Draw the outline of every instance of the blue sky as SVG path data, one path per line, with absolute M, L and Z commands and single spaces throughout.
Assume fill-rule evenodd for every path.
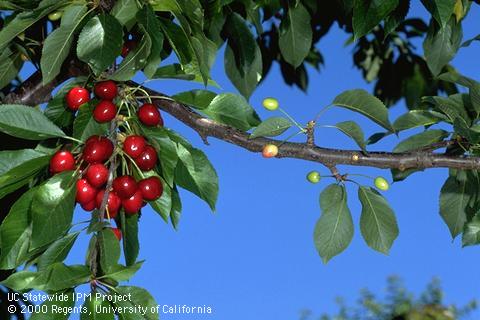
M 216 168 L 220 179 L 220 191 L 216 214 L 212 214 L 205 204 L 187 192 L 182 192 L 183 214 L 179 231 L 175 231 L 147 206 L 144 210 L 140 225 L 141 259 L 146 259 L 144 266 L 132 280 L 130 284 L 148 288 L 159 304 L 211 306 L 213 315 L 162 315 L 162 319 L 213 319 L 217 320 L 264 319 L 291 320 L 298 319 L 300 310 L 307 308 L 318 314 L 337 310 L 333 300 L 339 295 L 353 303 L 360 289 L 366 287 L 382 295 L 388 275 L 396 274 L 403 277 L 408 288 L 419 293 L 434 276 L 441 278 L 446 294 L 446 301 L 462 304 L 479 297 L 478 247 L 462 249 L 459 241 L 453 242 L 438 213 L 438 195 L 448 170 L 438 169 L 413 175 L 403 183 L 394 184 L 385 195 L 396 213 L 401 233 L 388 257 L 369 249 L 361 238 L 358 226 L 360 208 L 354 186 L 349 189 L 349 204 L 356 226 L 354 238 L 349 248 L 325 266 L 314 248 L 312 236 L 314 226 L 320 215 L 318 200 L 320 191 L 334 181 L 326 179 L 317 185 L 308 184 L 305 179 L 306 172 L 316 169 L 327 175 L 327 170 L 319 164 L 289 159 L 264 159 L 258 154 L 251 153 L 215 139 L 210 139 L 210 146 L 204 146 L 197 134 L 168 115 L 164 115 L 166 125 L 187 137 L 198 147 L 205 151 Z M 362 79 L 359 71 L 353 68 L 350 47 L 343 47 L 347 35 L 336 27 L 318 44 L 327 64 L 320 73 L 311 73 L 308 95 L 283 84 L 278 67 L 274 66 L 266 81 L 257 89 L 250 100 L 263 118 L 274 115 L 260 108 L 262 98 L 269 96 L 278 97 L 282 107 L 304 124 L 342 91 L 355 88 L 372 89 Z M 358 115 L 342 109 L 331 109 L 319 120 L 323 124 L 334 124 L 341 121 L 354 120 L 361 124 L 368 136 L 380 128 Z M 476 43 L 461 52 L 453 63 L 462 73 L 474 77 L 480 73 L 477 53 L 480 45 Z M 318 129 L 316 142 L 321 146 L 356 148 L 351 141 L 332 129 Z M 159 81 L 151 83 L 152 88 L 171 94 L 199 87 L 180 81 Z M 236 91 L 224 75 L 222 58 L 219 54 L 212 76 L 226 91 Z M 465 23 L 465 39 L 475 36 L 480 24 L 474 21 L 480 12 L 476 6 Z M 376 169 L 340 167 L 340 172 L 390 176 L 390 172 Z M 87 238 L 83 238 L 69 258 L 69 262 L 83 262 Z M 391 150 L 398 140 L 393 136 L 374 147 L 379 150 Z M 403 102 L 391 109 L 391 121 L 406 110 Z M 410 14 L 425 16 L 425 10 L 416 4 Z M 83 220 L 86 214 L 78 210 L 75 217 Z M 360 178 L 359 182 L 370 183 Z

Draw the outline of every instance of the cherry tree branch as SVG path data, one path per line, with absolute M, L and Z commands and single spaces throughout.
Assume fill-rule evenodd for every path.
M 265 144 L 274 144 L 279 146 L 278 158 L 295 158 L 320 163 L 331 169 L 338 165 L 366 166 L 387 169 L 397 169 L 401 170 L 412 169 L 445 168 L 450 168 L 480 170 L 480 157 L 456 156 L 434 153 L 428 150 L 422 150 L 409 153 L 371 152 L 364 154 L 358 150 L 345 150 L 319 147 L 308 143 L 290 142 L 283 142 L 275 139 L 261 138 L 250 139 L 250 134 L 227 125 L 222 124 L 202 116 L 190 107 L 174 101 L 166 95 L 146 87 L 142 87 L 150 96 L 162 96 L 166 97 L 151 99 L 159 108 L 168 113 L 194 130 L 206 141 L 208 137 L 213 137 L 238 146 L 253 152 L 261 152 Z M 45 85 L 41 83 L 41 77 L 38 72 L 33 75 L 15 92 L 9 94 L 1 103 L 15 103 L 33 106 L 48 101 L 52 90 L 59 84 L 71 77 L 81 74 L 81 69 L 77 67 L 71 67 L 51 83 Z M 131 81 L 129 85 L 137 87 L 138 83 Z
M 371 152 L 367 155 L 358 150 L 346 150 L 323 148 L 308 143 L 284 142 L 275 139 L 261 138 L 249 139 L 251 135 L 227 125 L 221 124 L 210 119 L 204 117 L 187 106 L 173 101 L 166 95 L 148 88 L 142 88 L 152 96 L 165 96 L 165 99 L 151 99 L 159 108 L 173 116 L 196 131 L 202 138 L 213 137 L 236 145 L 253 152 L 261 152 L 265 144 L 275 144 L 279 146 L 278 158 L 295 158 L 320 163 L 330 168 L 340 165 L 367 166 L 388 169 L 395 169 L 404 170 L 414 168 L 418 169 L 437 168 L 480 169 L 480 157 L 451 156 L 425 151 L 421 151 L 410 153 Z M 132 85 L 138 86 L 138 84 L 132 82 Z

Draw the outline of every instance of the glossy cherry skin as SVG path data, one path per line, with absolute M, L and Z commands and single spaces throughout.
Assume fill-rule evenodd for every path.
M 119 242 L 122 238 L 122 233 L 120 229 L 116 228 L 111 228 L 112 231 L 115 235 Z
M 135 135 L 131 135 L 126 138 L 123 145 L 123 150 L 126 154 L 135 159 L 141 155 L 145 149 L 146 145 L 146 141 L 144 137 L 143 136 Z
M 157 107 L 152 104 L 146 104 L 142 105 L 138 110 L 137 113 L 138 117 L 143 124 L 147 126 L 163 126 L 163 119 Z
M 103 164 L 99 163 L 94 164 L 90 165 L 86 172 L 85 177 L 89 183 L 91 185 L 96 188 L 100 188 L 102 186 L 106 183 L 108 179 L 109 171 L 107 167 Z
M 88 90 L 82 87 L 75 87 L 71 89 L 70 89 L 66 95 L 66 101 L 68 108 L 74 111 L 79 110 L 80 106 L 90 101 L 90 94 Z
M 118 90 L 115 82 L 111 80 L 106 80 L 108 81 L 99 82 L 95 84 L 94 88 L 94 92 L 97 97 L 101 99 L 108 100 L 113 100 L 117 95 Z
M 117 108 L 115 104 L 114 104 L 109 100 L 101 100 L 95 107 L 93 112 L 93 116 L 96 121 L 100 123 L 106 123 L 112 121 L 115 117 L 117 113 Z
M 76 183 L 76 201 L 83 205 L 85 205 L 95 200 L 97 193 L 97 189 L 95 189 L 92 185 L 88 183 L 87 179 L 82 178 L 84 179 L 79 179 Z
M 110 191 L 108 195 L 107 204 L 108 211 L 110 218 L 114 219 L 117 215 L 121 205 L 121 200 L 117 194 L 113 191 Z M 106 190 L 102 190 L 97 193 L 96 198 L 96 207 L 99 209 L 101 206 L 102 201 Z M 107 216 L 106 212 L 104 216 Z
M 112 186 L 114 190 L 119 197 L 123 199 L 127 199 L 133 196 L 138 189 L 138 186 L 135 180 L 132 176 L 128 175 L 124 175 L 116 178 L 113 181 Z
M 83 152 L 83 156 L 85 161 L 90 164 L 96 163 L 100 163 L 105 161 L 112 155 L 114 147 L 112 142 L 108 138 L 104 137 L 100 137 L 92 139 L 89 138 L 86 143 Z
M 54 174 L 61 172 L 70 170 L 74 170 L 75 166 L 75 160 L 71 152 L 67 151 L 57 151 L 52 157 L 50 160 L 50 171 L 53 175 Z
M 144 148 L 146 149 L 141 153 L 139 157 L 135 158 L 135 161 L 137 165 L 140 169 L 144 171 L 148 171 L 154 168 L 157 162 L 158 158 L 156 151 L 152 146 L 148 145 Z
M 121 56 L 124 58 L 128 55 L 130 51 L 136 47 L 136 41 L 132 40 L 127 40 L 124 44 L 122 48 Z
M 96 207 L 96 205 L 95 200 L 92 200 L 92 201 L 85 204 L 81 203 L 80 202 L 80 206 L 81 206 L 83 210 L 88 211 L 93 211 Z
M 142 207 L 143 203 L 143 196 L 141 191 L 137 190 L 130 198 L 122 200 L 122 205 L 124 209 L 126 214 L 131 215 L 133 215 L 139 212 Z
M 157 177 L 153 176 L 140 181 L 138 184 L 139 189 L 142 193 L 143 199 L 149 201 L 153 201 L 161 197 L 161 196 L 163 192 L 163 186 L 161 180 Z

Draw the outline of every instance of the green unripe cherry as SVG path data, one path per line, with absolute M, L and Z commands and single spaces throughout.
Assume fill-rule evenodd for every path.
M 389 188 L 389 184 L 385 178 L 381 177 L 376 177 L 374 181 L 375 186 L 380 190 L 385 191 L 387 191 Z
M 311 183 L 315 184 L 319 182 L 321 179 L 320 173 L 316 171 L 312 171 L 307 174 L 307 180 Z
M 279 106 L 279 103 L 277 99 L 273 98 L 267 98 L 263 100 L 263 107 L 268 110 L 271 111 L 277 110 Z
M 61 11 L 55 11 L 53 12 L 48 15 L 48 19 L 51 21 L 56 21 L 60 19 L 61 19 L 61 18 L 63 14 Z

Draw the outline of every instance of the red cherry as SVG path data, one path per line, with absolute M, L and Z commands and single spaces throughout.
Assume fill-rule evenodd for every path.
M 110 218 L 114 219 L 117 215 L 121 205 L 121 200 L 118 196 L 114 191 L 110 191 L 108 195 L 107 204 L 108 211 Z M 97 193 L 96 198 L 96 205 L 98 209 L 102 206 L 101 205 L 105 192 L 105 190 L 102 190 Z
M 138 189 L 137 184 L 135 180 L 132 176 L 128 175 L 124 175 L 116 178 L 113 181 L 112 186 L 114 190 L 120 198 L 125 199 L 127 199 L 133 196 L 137 190 Z
M 91 136 L 87 139 L 85 143 L 86 145 L 96 141 L 100 140 L 100 136 L 96 135 L 93 135 Z
M 97 190 L 90 184 L 88 183 L 87 179 L 79 179 L 76 183 L 76 201 L 83 205 L 89 204 L 90 202 L 94 201 L 97 194 Z
M 91 140 L 89 138 L 86 143 L 83 151 L 83 155 L 86 162 L 91 164 L 96 163 L 100 163 L 105 161 L 112 155 L 114 147 L 112 142 L 108 138 L 104 137 L 99 137 Z
M 90 94 L 88 90 L 82 87 L 75 87 L 71 89 L 67 93 L 66 97 L 66 101 L 68 108 L 74 111 L 78 110 L 80 106 L 86 103 L 90 100 Z
M 96 121 L 100 123 L 104 123 L 112 121 L 115 117 L 117 112 L 117 108 L 115 104 L 108 100 L 101 100 L 96 106 L 93 112 L 93 116 Z
M 52 157 L 50 160 L 50 172 L 53 174 L 59 173 L 64 171 L 73 170 L 74 170 L 75 166 L 75 160 L 71 152 L 67 151 L 57 151 Z
M 148 171 L 154 168 L 156 164 L 158 159 L 156 151 L 152 146 L 148 145 L 147 145 L 144 150 L 140 155 L 139 157 L 135 158 L 135 161 L 139 168 L 144 171 Z
M 144 150 L 146 146 L 146 142 L 144 137 L 137 135 L 131 135 L 126 138 L 123 145 L 123 149 L 126 154 L 133 158 L 137 158 Z
M 93 200 L 85 204 L 80 203 L 80 207 L 81 206 L 83 210 L 88 211 L 93 211 L 96 207 L 96 205 L 95 200 Z
M 116 228 L 111 228 L 112 232 L 115 234 L 116 238 L 120 241 L 122 238 L 122 233 L 120 229 Z
M 109 171 L 105 165 L 100 163 L 96 163 L 98 164 L 92 164 L 87 170 L 86 175 L 85 175 L 87 180 L 90 184 L 91 185 L 96 188 L 100 188 L 102 186 L 106 183 L 108 179 Z
M 146 104 L 142 105 L 138 110 L 137 114 L 141 122 L 147 126 L 163 126 L 163 120 L 160 113 L 158 109 L 155 105 L 146 103 L 148 104 Z
M 111 80 L 100 82 L 99 82 L 95 84 L 94 88 L 94 92 L 97 97 L 101 99 L 109 100 L 113 100 L 117 95 L 117 86 L 115 82 Z
M 130 198 L 122 200 L 122 205 L 124 209 L 126 214 L 132 215 L 138 213 L 141 208 L 143 204 L 143 198 L 141 190 L 137 190 Z
M 122 48 L 121 56 L 124 58 L 128 55 L 130 51 L 136 47 L 136 41 L 132 40 L 127 40 L 124 44 Z
M 138 185 L 144 199 L 148 201 L 153 201 L 157 199 L 162 196 L 163 190 L 163 186 L 161 180 L 157 177 L 153 176 L 151 177 L 150 177 L 140 181 Z

